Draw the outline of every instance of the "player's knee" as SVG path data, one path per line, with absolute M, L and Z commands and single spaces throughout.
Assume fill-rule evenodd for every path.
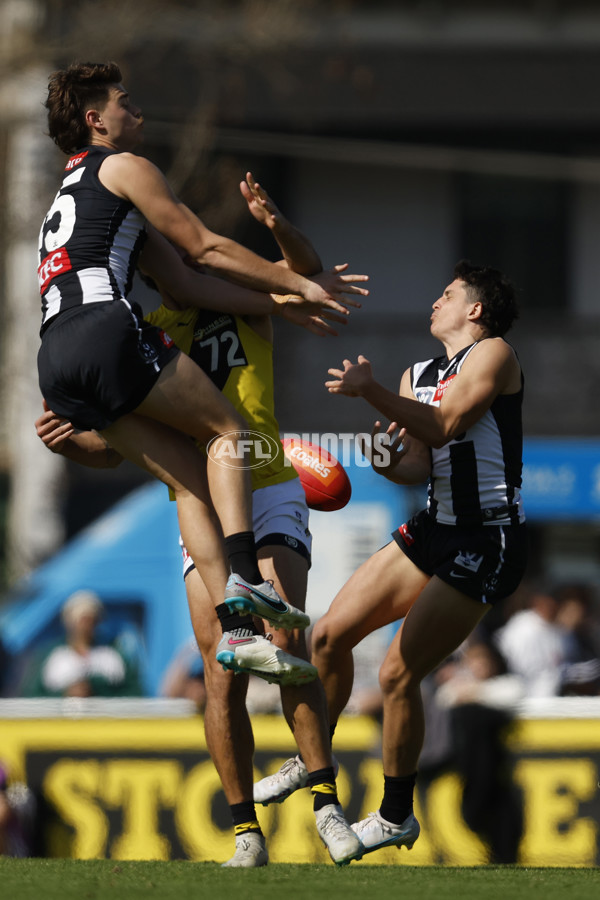
M 321 619 L 313 627 L 311 638 L 312 657 L 319 656 L 324 653 L 328 645 L 328 631 L 323 619 Z
M 248 685 L 248 676 L 242 674 L 236 675 L 230 670 L 224 670 L 222 665 L 215 659 L 215 651 L 213 650 L 203 655 L 204 663 L 204 678 L 207 692 L 211 701 L 223 704 L 229 704 L 238 701 L 244 704 Z
M 233 409 L 224 409 L 222 413 L 214 423 L 213 428 L 215 435 L 215 444 L 220 436 L 229 441 L 233 435 L 239 435 L 241 440 L 246 436 L 249 428 L 248 424 L 244 418 Z
M 380 669 L 379 676 L 379 682 L 381 690 L 384 696 L 403 696 L 419 685 L 419 680 L 411 670 L 405 666 L 401 659 L 396 659 L 392 662 L 385 660 Z
M 205 678 L 205 682 L 208 700 L 222 709 L 244 706 L 248 687 L 248 678 L 244 675 L 235 675 L 231 672 L 225 672 L 221 668 L 220 672 L 213 672 L 211 676 Z
M 313 660 L 318 659 L 324 662 L 333 657 L 338 653 L 346 649 L 345 642 L 342 634 L 340 634 L 333 624 L 327 621 L 327 615 L 316 623 L 313 629 L 311 637 L 312 655 Z

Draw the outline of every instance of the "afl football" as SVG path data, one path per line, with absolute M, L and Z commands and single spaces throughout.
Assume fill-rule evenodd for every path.
M 346 506 L 351 496 L 351 483 L 343 466 L 331 453 L 316 444 L 296 438 L 283 438 L 282 443 L 285 455 L 297 471 L 306 496 L 307 504 L 311 509 L 322 511 L 333 511 L 341 509 Z

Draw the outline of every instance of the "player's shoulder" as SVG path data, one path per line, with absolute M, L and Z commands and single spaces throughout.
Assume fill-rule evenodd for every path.
M 501 394 L 515 394 L 522 390 L 523 382 L 523 376 L 521 366 L 514 347 L 503 338 L 498 336 L 484 339 L 477 344 L 470 355 L 472 359 L 468 368 L 469 376 L 477 372 L 481 374 L 486 373 L 492 377 Z
M 156 183 L 156 175 L 161 173 L 153 163 L 146 159 L 133 153 L 125 151 L 108 155 L 102 163 L 99 175 L 104 186 L 114 193 L 126 199 L 132 199 L 133 194 L 137 200 L 144 190 L 150 190 Z
M 502 336 L 494 336 L 485 338 L 477 342 L 472 348 L 470 355 L 473 359 L 480 359 L 487 358 L 502 364 L 512 361 L 518 364 L 518 357 L 512 345 Z
M 103 162 L 104 169 L 120 169 L 135 170 L 156 169 L 155 165 L 145 158 L 127 150 L 122 152 L 108 153 Z

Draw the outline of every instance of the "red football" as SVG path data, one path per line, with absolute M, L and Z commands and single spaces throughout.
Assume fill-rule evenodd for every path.
M 332 511 L 342 509 L 351 498 L 351 483 L 341 463 L 325 449 L 315 444 L 294 438 L 285 438 L 282 442 L 284 452 L 298 473 L 302 485 L 304 489 L 308 506 L 312 509 L 322 511 Z

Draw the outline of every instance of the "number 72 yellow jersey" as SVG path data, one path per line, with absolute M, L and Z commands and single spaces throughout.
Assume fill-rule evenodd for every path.
M 173 311 L 162 305 L 147 315 L 146 320 L 165 331 L 179 348 L 196 362 L 245 418 L 251 430 L 265 436 L 260 460 L 254 456 L 255 451 L 251 448 L 251 473 L 253 490 L 297 478 L 294 467 L 286 464 L 280 441 L 278 423 L 274 414 L 273 344 L 260 335 L 241 317 L 226 313 L 193 308 Z M 271 458 L 265 461 L 264 450 L 269 446 L 278 448 Z

